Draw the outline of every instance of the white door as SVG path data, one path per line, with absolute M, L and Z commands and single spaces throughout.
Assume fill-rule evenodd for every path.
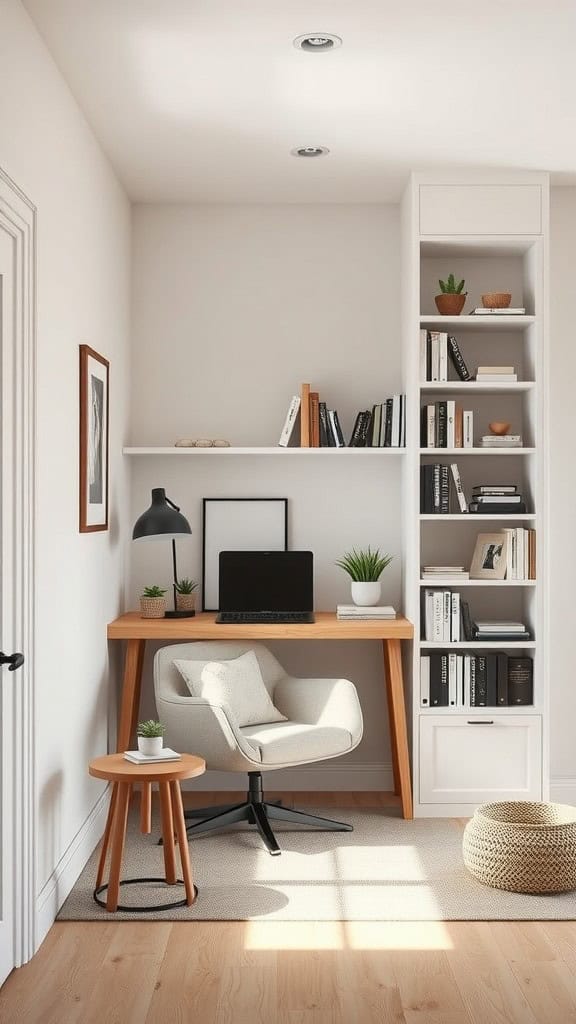
M 34 251 L 35 219 L 33 207 L 0 169 L 0 985 L 14 968 L 29 960 L 35 949 L 34 864 L 34 745 L 32 671 L 33 641 L 34 423 Z

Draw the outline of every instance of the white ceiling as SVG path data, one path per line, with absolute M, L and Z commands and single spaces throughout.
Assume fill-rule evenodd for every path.
M 397 199 L 410 169 L 463 166 L 550 170 L 558 183 L 576 183 L 576 0 L 292 0 L 23 0 L 127 190 L 135 200 L 169 202 L 379 202 Z M 344 38 L 342 49 L 313 55 L 293 48 L 292 38 L 307 32 L 333 32 Z M 329 156 L 301 160 L 290 155 L 293 146 L 329 146 Z

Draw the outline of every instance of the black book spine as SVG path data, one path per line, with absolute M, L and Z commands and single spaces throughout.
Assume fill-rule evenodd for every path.
M 392 439 L 392 425 L 393 401 L 390 397 L 383 405 L 382 414 L 385 421 L 384 424 L 384 447 L 391 447 Z
M 458 345 L 456 338 L 453 336 L 448 335 L 448 352 L 455 369 L 461 380 L 466 381 L 471 380 L 471 376 Z
M 320 447 L 329 447 L 333 445 L 330 439 L 331 435 L 328 423 L 327 407 L 325 402 L 319 402 L 319 416 L 320 438 Z
M 432 370 L 431 361 L 432 356 L 431 351 L 431 338 L 430 331 L 427 331 L 426 336 L 426 380 L 431 382 L 431 374 Z
M 334 409 L 333 414 L 334 426 L 336 431 L 337 443 L 337 447 L 344 447 L 345 445 L 343 434 L 339 420 L 337 411 Z
M 441 689 L 442 661 L 442 655 L 431 652 L 430 659 L 430 707 L 441 706 Z
M 427 448 L 427 417 L 428 417 L 426 404 L 421 410 L 421 432 L 420 439 L 422 448 Z
M 440 466 L 441 475 L 440 479 L 441 493 L 441 501 L 440 510 L 442 514 L 449 514 L 449 467 L 445 465 Z
M 440 464 L 433 464 L 433 509 L 434 513 L 439 513 L 441 510 L 441 468 Z
M 482 655 L 477 656 L 476 675 L 476 706 L 487 706 L 487 677 L 486 656 Z
M 476 697 L 476 679 L 477 659 L 476 655 L 471 655 L 470 660 L 470 705 L 475 707 L 477 702 Z
M 362 446 L 364 447 L 368 446 L 370 434 L 372 426 L 372 414 L 370 410 L 366 410 L 364 414 L 364 419 L 362 429 Z
M 493 707 L 497 707 L 497 656 L 493 653 L 486 655 L 487 693 L 487 706 Z
M 441 695 L 440 706 L 445 707 L 449 707 L 449 684 L 448 661 L 448 655 L 444 654 L 441 657 Z
M 436 447 L 441 448 L 445 448 L 447 445 L 447 403 L 444 401 L 440 401 L 436 403 Z
M 508 703 L 508 656 L 504 653 L 499 652 L 496 656 L 497 660 L 497 704 L 500 706 L 506 706 Z
M 349 447 L 356 447 L 360 446 L 361 428 L 363 413 L 358 411 L 349 443 Z
M 533 660 L 529 657 L 525 656 L 523 657 L 509 657 L 508 662 L 508 699 L 509 705 L 529 705 L 533 704 Z
M 461 613 L 464 641 L 472 641 L 474 638 L 474 628 L 469 609 L 469 604 L 465 601 L 461 601 Z
M 427 467 L 424 465 L 420 465 L 420 513 L 425 514 L 428 512 L 426 504 L 427 495 L 426 480 L 426 471 Z
M 468 507 L 471 514 L 504 514 L 517 515 L 526 513 L 526 506 L 525 502 L 508 503 L 504 501 L 496 503 L 492 502 L 490 503 L 473 500 Z

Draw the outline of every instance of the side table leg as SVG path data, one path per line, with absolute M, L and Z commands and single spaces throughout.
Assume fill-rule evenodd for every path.
M 162 827 L 164 860 L 165 868 L 165 877 L 168 884 L 174 885 L 177 882 L 175 852 L 174 825 L 170 789 L 170 783 L 167 781 L 159 781 Z
M 151 822 L 151 782 L 143 782 L 141 786 L 140 827 L 141 834 L 150 834 L 152 829 Z
M 104 875 L 107 855 L 111 834 L 114 815 L 117 799 L 117 784 L 113 783 L 111 789 L 111 794 L 109 807 L 98 867 L 96 883 L 96 888 L 100 887 L 102 883 Z
M 180 861 L 185 888 L 187 905 L 191 906 L 194 902 L 195 894 L 190 859 L 189 847 L 180 786 L 178 781 L 170 781 L 170 787 L 174 820 L 178 840 Z
M 117 752 L 122 753 L 129 749 L 133 728 L 133 723 L 137 718 L 140 700 L 140 693 L 145 641 L 132 639 L 127 641 L 117 740 Z
M 384 657 L 389 699 L 389 713 L 392 747 L 396 754 L 400 794 L 404 819 L 411 819 L 413 815 L 410 766 L 403 681 L 400 640 L 384 640 Z
M 121 866 L 125 841 L 125 836 L 131 790 L 131 783 L 122 782 L 117 784 L 118 788 L 112 834 L 112 848 L 106 908 L 110 912 L 116 912 L 118 904 Z

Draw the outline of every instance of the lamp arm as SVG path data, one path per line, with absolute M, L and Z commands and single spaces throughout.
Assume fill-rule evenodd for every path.
M 165 500 L 167 504 L 171 506 L 176 511 L 180 512 L 181 509 L 166 496 L 165 495 Z
M 176 545 L 175 540 L 176 539 L 172 538 L 172 550 L 173 572 L 173 589 L 174 611 L 176 611 L 177 603 L 176 599 L 177 589 L 177 582 L 178 578 L 177 574 L 176 551 Z

